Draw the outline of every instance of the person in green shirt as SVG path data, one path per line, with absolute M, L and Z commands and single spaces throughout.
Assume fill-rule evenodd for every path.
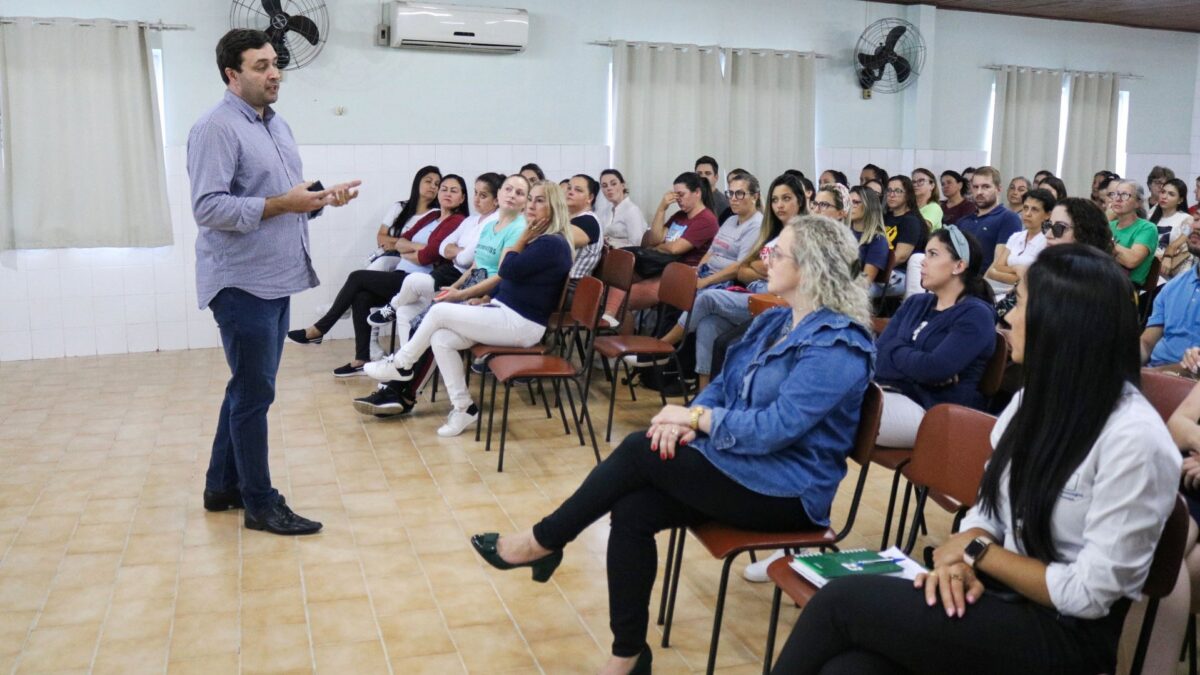
M 943 210 L 939 204 L 940 198 L 937 178 L 929 169 L 917 168 L 913 173 L 911 177 L 920 215 L 928 225 L 930 232 L 938 231 L 943 225 Z
M 1114 255 L 1117 262 L 1129 272 L 1131 281 L 1136 285 L 1144 284 L 1154 258 L 1153 254 L 1157 246 L 1158 236 L 1156 226 L 1142 217 L 1144 200 L 1144 193 L 1141 184 L 1129 181 L 1121 181 L 1113 185 L 1108 195 L 1112 210 L 1117 218 L 1109 223 L 1114 239 Z

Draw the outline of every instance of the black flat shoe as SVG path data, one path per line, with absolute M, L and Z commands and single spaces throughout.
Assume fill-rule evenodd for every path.
M 244 508 L 242 497 L 238 489 L 227 491 L 215 491 L 205 490 L 203 494 L 203 502 L 205 510 L 212 512 L 220 512 L 224 511 Z
M 651 648 L 647 645 L 639 655 L 632 670 L 630 671 L 630 675 L 650 675 L 652 672 L 652 653 Z
M 282 535 L 301 535 L 314 534 L 322 528 L 322 523 L 304 518 L 294 513 L 282 500 L 265 512 L 256 516 L 246 511 L 244 517 L 244 524 L 246 528 Z
M 493 567 L 500 570 L 509 570 L 521 567 L 532 567 L 532 578 L 535 582 L 544 583 L 548 581 L 561 562 L 563 557 L 562 550 L 555 551 L 537 560 L 519 564 L 508 563 L 501 558 L 496 548 L 499 537 L 499 533 L 492 533 L 475 534 L 471 539 L 471 543 L 476 552 Z
M 298 329 L 287 332 L 287 337 L 293 341 L 300 344 L 320 344 L 323 340 L 323 336 L 319 336 L 315 338 L 310 339 L 306 337 L 306 329 Z

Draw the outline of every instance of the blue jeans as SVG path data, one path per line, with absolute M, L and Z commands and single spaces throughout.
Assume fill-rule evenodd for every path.
M 750 294 L 731 291 L 721 289 L 698 294 L 693 307 L 691 328 L 696 332 L 696 373 L 707 375 L 712 373 L 713 345 L 719 336 L 737 326 L 750 321 L 749 300 Z
M 290 297 L 266 301 L 238 288 L 225 288 L 209 303 L 218 324 L 231 377 L 226 387 L 206 478 L 206 489 L 212 491 L 228 491 L 240 489 L 245 507 L 251 514 L 261 513 L 278 501 L 278 492 L 272 487 L 268 463 L 268 410 L 275 397 L 275 382 L 289 320 Z

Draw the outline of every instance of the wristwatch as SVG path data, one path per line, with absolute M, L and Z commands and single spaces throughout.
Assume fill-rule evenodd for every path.
M 964 561 L 973 568 L 981 561 L 986 554 L 989 548 L 993 543 L 990 539 L 980 536 L 971 541 L 965 548 L 963 552 Z
M 692 430 L 698 430 L 700 420 L 707 409 L 701 406 L 695 406 L 690 409 L 690 426 Z

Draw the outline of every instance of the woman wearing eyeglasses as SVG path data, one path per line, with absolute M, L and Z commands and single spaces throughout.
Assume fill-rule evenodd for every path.
M 914 170 L 911 178 L 919 214 L 925 221 L 930 232 L 940 229 L 943 225 L 943 210 L 939 203 L 940 199 L 937 177 L 929 170 L 922 167 Z
M 907 176 L 900 175 L 889 178 L 886 189 L 885 202 L 887 209 L 885 216 L 885 230 L 895 255 L 895 267 L 888 289 L 889 295 L 910 295 L 921 292 L 917 279 L 920 262 L 920 256 L 908 264 L 914 255 L 923 254 L 928 236 L 928 226 L 920 215 L 912 182 Z
M 986 402 L 977 388 L 995 347 L 995 314 L 991 288 L 982 276 L 980 247 L 974 237 L 959 230 L 957 226 L 946 226 L 931 237 L 921 264 L 920 280 L 927 293 L 914 295 L 904 302 L 877 340 L 877 382 L 884 387 L 884 402 L 878 444 L 886 447 L 911 448 L 926 409 L 940 403 L 955 403 L 981 410 Z
M 1158 232 L 1155 225 L 1139 215 L 1144 203 L 1144 193 L 1141 185 L 1132 181 L 1122 181 L 1115 184 L 1109 195 L 1111 206 L 1116 218 L 1110 224 L 1114 241 L 1114 254 L 1118 263 L 1129 272 L 1131 281 L 1138 286 L 1144 283 L 1148 274 L 1158 242 Z
M 1020 211 L 1023 229 L 1013 234 L 1001 247 L 985 275 L 996 294 L 1006 294 L 1011 291 L 1025 269 L 1035 261 L 1039 253 L 1045 248 L 1046 238 L 1042 233 L 1043 226 L 1057 203 L 1051 192 L 1038 188 L 1024 192 Z

